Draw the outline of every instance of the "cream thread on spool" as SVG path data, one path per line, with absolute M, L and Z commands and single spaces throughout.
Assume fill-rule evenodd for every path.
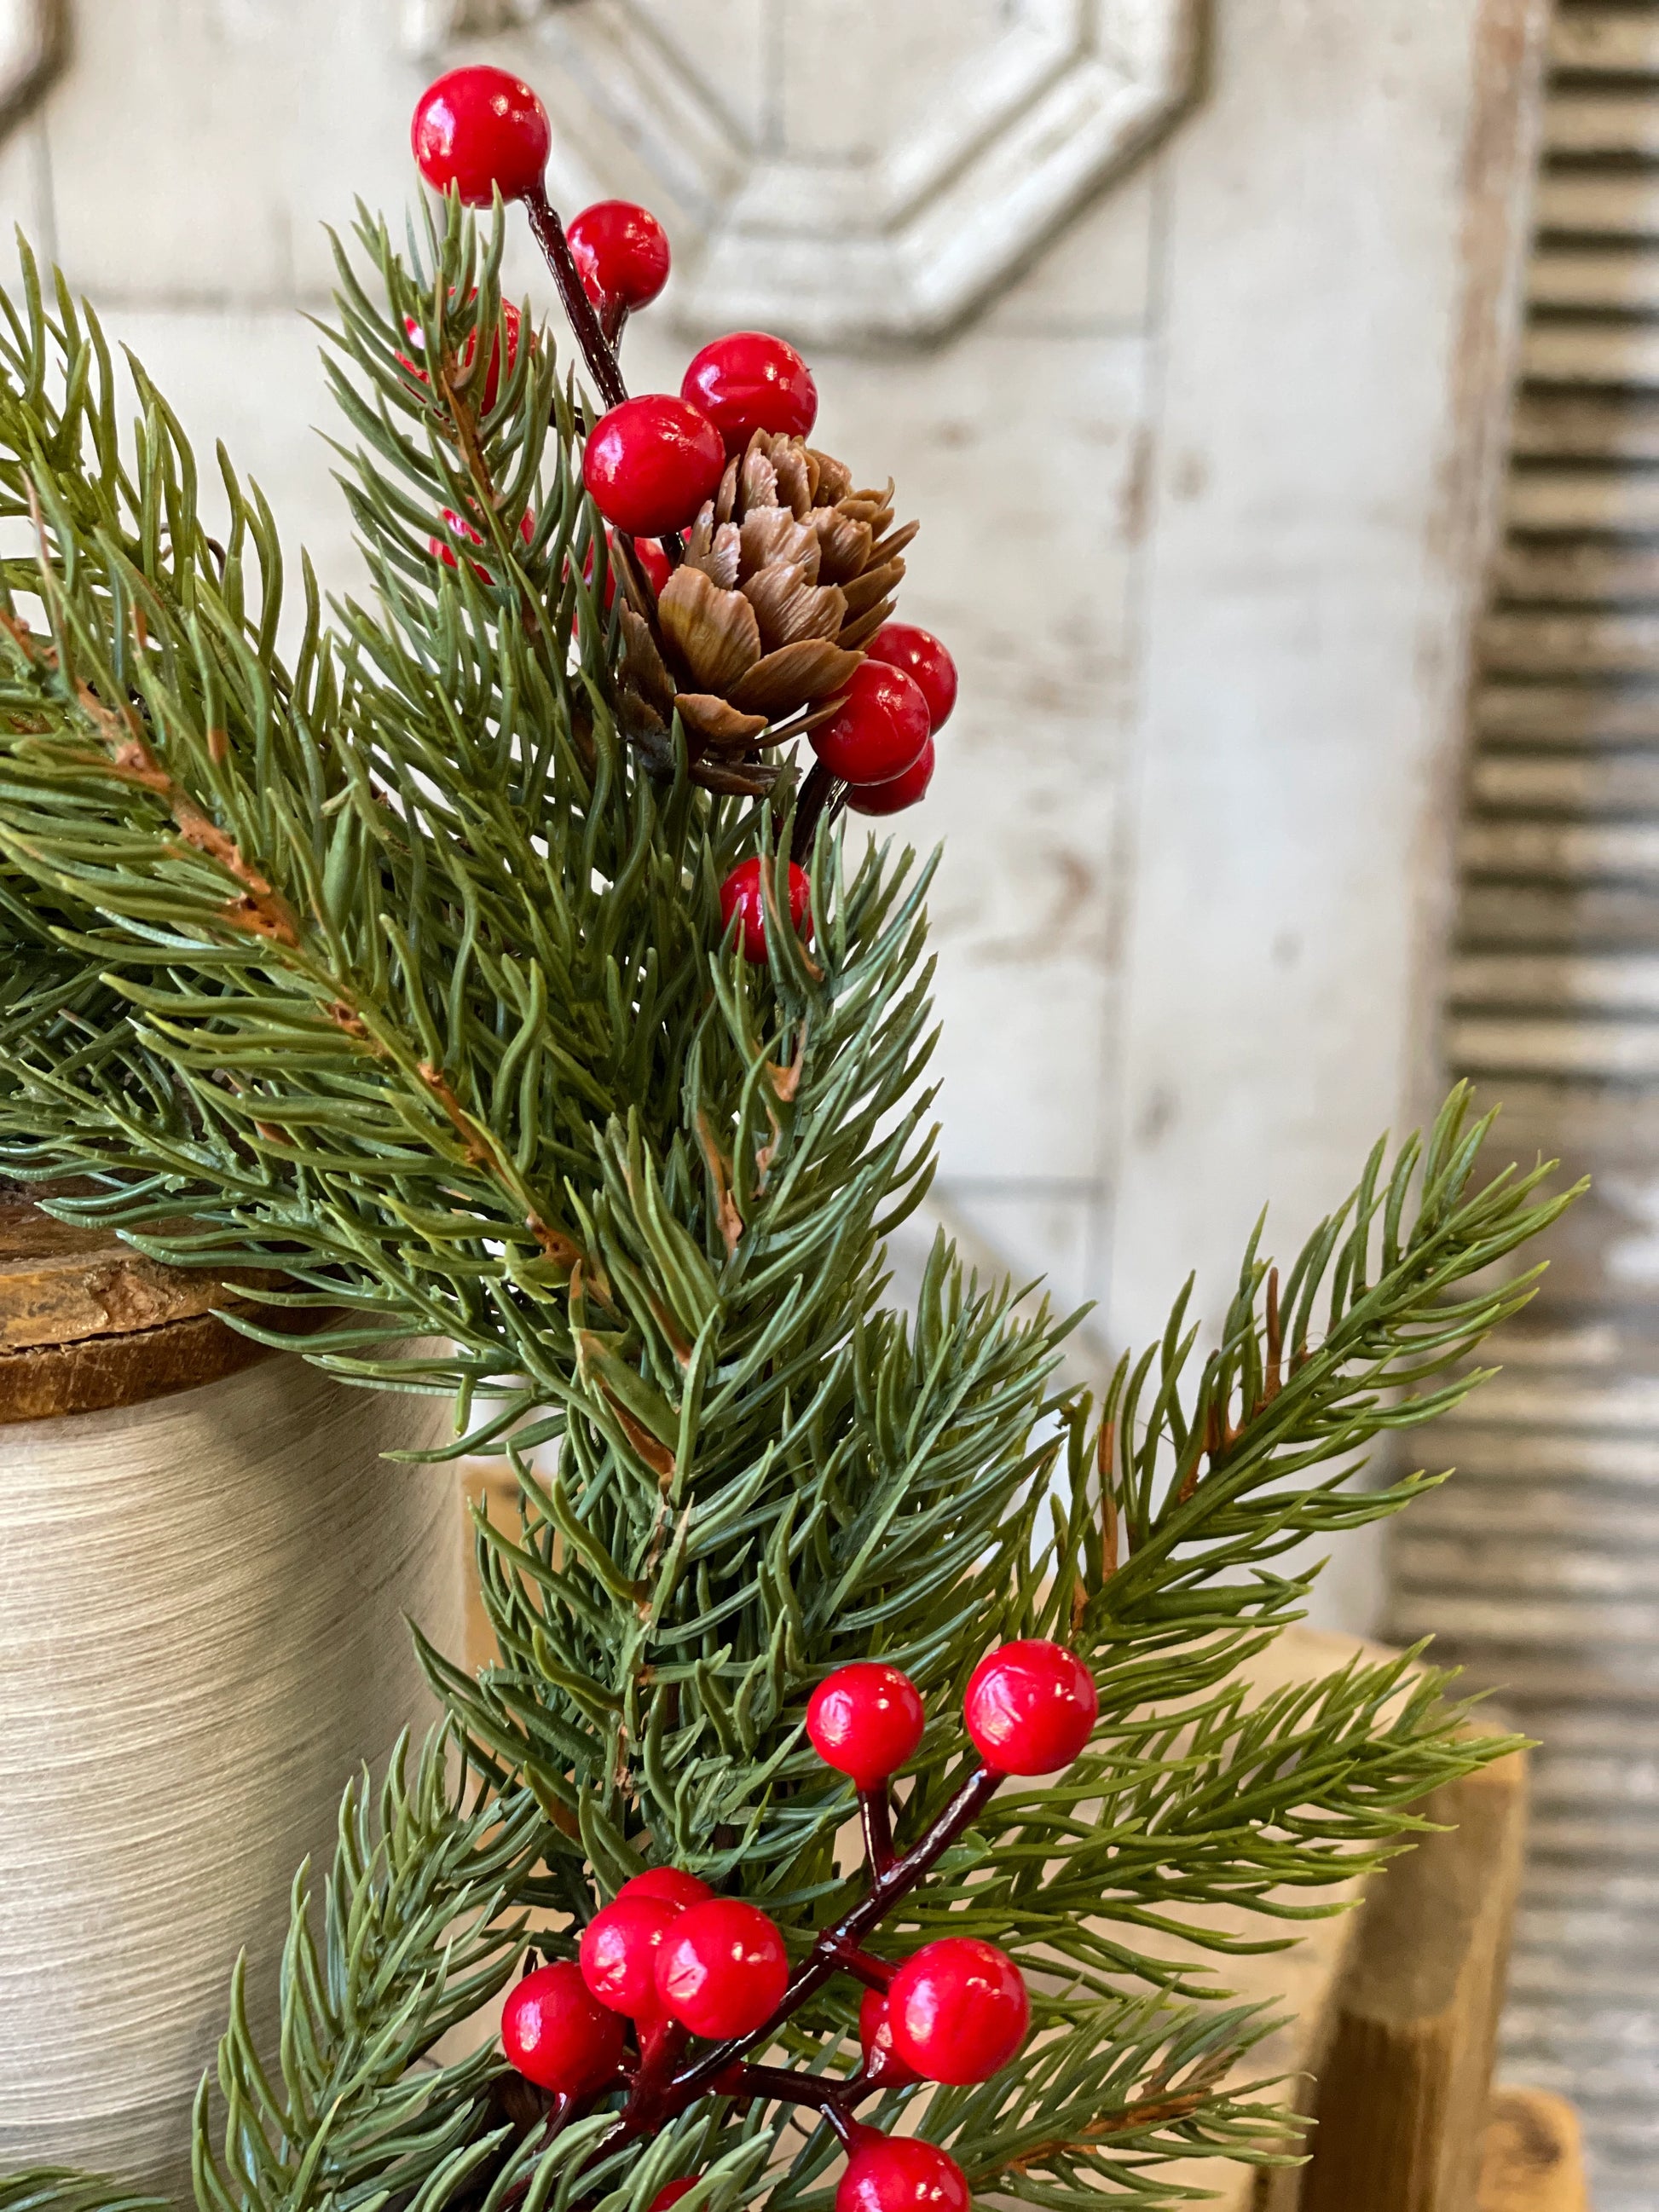
M 382 1452 L 436 1441 L 448 1429 L 447 1401 L 348 1388 L 287 1354 L 147 1401 L 30 1420 L 4 1419 L 20 1330 L 32 1325 L 85 1376 L 88 1361 L 47 1322 L 20 1322 L 15 1295 L 0 1356 L 0 2172 L 52 2161 L 102 2169 L 187 2192 L 190 2101 L 225 2021 L 230 1967 L 246 1947 L 255 2021 L 271 2019 L 291 1881 L 307 1851 L 325 1870 L 341 1791 L 360 1760 L 382 1763 L 401 1729 L 433 1717 L 404 1616 L 415 1617 L 441 1649 L 463 1650 L 461 1528 L 454 1470 L 387 1463 Z M 110 1340 L 91 1364 L 105 1376 L 127 1350 Z M 195 1316 L 142 1330 L 153 1354 L 169 1328 L 199 1326 Z M 0 1237 L 0 1284 L 19 1264 Z

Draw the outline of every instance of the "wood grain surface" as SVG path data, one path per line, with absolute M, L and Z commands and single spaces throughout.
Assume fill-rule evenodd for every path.
M 1583 2165 L 1581 2124 L 1574 2107 L 1565 2099 L 1549 2091 L 1508 2087 L 1494 2093 L 1484 2142 L 1475 2212 L 1589 2212 L 1589 2201 Z
M 173 1269 L 142 1256 L 106 1230 L 64 1224 L 46 1215 L 27 1192 L 0 1188 L 0 1425 L 134 1404 L 220 1379 L 269 1356 L 267 1351 L 215 1316 L 240 1304 L 236 1288 L 281 1279 L 273 1274 Z M 323 1316 L 284 1315 L 282 1324 L 299 1334 Z

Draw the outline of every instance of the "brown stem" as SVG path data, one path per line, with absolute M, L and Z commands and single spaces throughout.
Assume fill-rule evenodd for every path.
M 870 1989 L 885 1994 L 897 1969 L 891 1962 L 879 1959 L 855 1946 L 846 1946 L 838 1952 L 836 1962 L 840 1968 Z
M 819 817 L 828 808 L 832 821 L 844 799 L 844 788 L 820 761 L 815 761 L 802 786 L 795 812 L 791 857 L 795 865 L 805 866 L 811 858 Z
M 860 1817 L 866 1856 L 872 1875 L 881 1875 L 892 1866 L 894 1856 L 890 1803 L 884 1785 L 874 1790 L 860 1790 L 859 1797 Z
M 750 2049 L 765 2045 L 784 2022 L 841 1967 L 844 1954 L 860 1946 L 861 1941 L 916 1884 L 983 1808 L 1006 1777 L 995 1769 L 982 1767 L 971 1775 L 911 1850 L 872 1878 L 868 1894 L 817 1939 L 808 1958 L 793 1977 L 775 2011 L 752 2033 L 729 2039 L 672 2081 L 676 2100 L 698 2095 L 725 2069 Z
M 531 227 L 556 286 L 567 317 L 606 409 L 621 404 L 629 396 L 616 356 L 584 288 L 559 216 L 548 200 L 544 189 L 539 183 L 524 197 Z

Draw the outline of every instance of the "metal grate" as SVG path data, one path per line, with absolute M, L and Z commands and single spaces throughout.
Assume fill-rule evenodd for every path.
M 1512 429 L 1504 535 L 1481 647 L 1448 1043 L 1450 1062 L 1505 1105 L 1505 1150 L 1541 1150 L 1596 1175 L 1596 1192 L 1558 1237 L 1543 1293 L 1500 1350 L 1506 1370 L 1437 1441 L 1459 1476 L 1401 1522 L 1394 1551 L 1396 1629 L 1432 1632 L 1539 1736 L 1530 1860 L 1504 2035 L 1507 2075 L 1564 2091 L 1581 2106 L 1594 2155 L 1597 2212 L 1650 2212 L 1659 2197 L 1659 6 L 1560 4 L 1555 17 L 1520 387 Z

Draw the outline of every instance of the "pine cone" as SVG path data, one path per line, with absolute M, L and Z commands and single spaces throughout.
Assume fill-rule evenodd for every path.
M 894 529 L 891 481 L 884 491 L 856 490 L 846 465 L 788 436 L 757 432 L 744 453 L 730 460 L 715 497 L 705 503 L 688 538 L 684 559 L 658 595 L 620 543 L 617 560 L 626 586 L 622 714 L 629 735 L 664 759 L 673 712 L 678 709 L 692 750 L 694 777 L 714 790 L 763 792 L 779 773 L 757 754 L 805 732 L 833 712 L 867 641 L 890 614 L 915 522 Z

